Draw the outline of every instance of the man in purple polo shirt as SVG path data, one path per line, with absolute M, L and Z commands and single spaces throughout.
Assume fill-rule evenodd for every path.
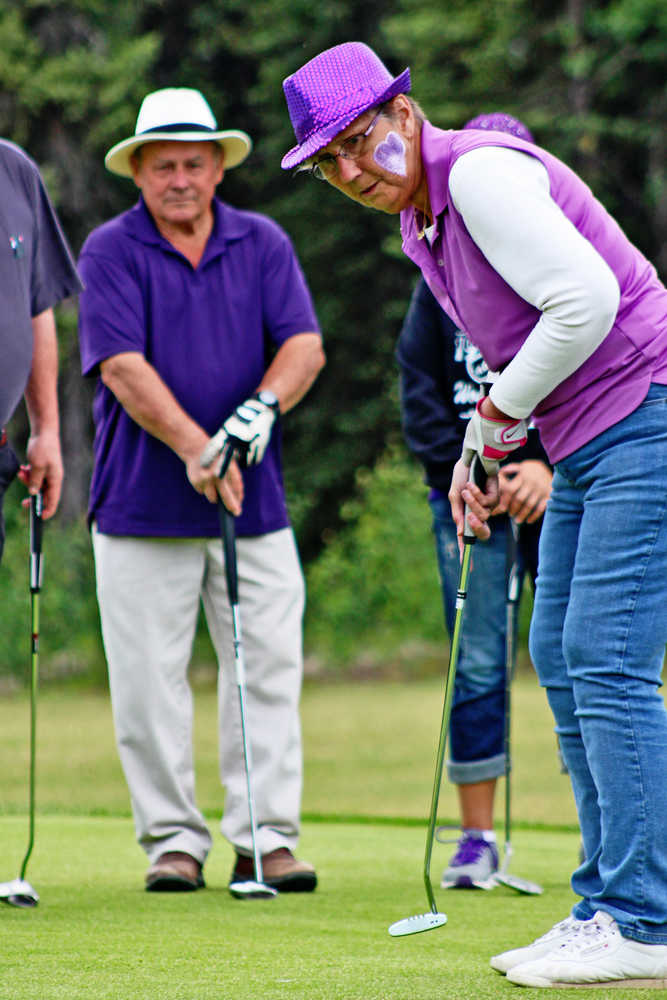
M 313 866 L 293 856 L 299 833 L 302 763 L 298 709 L 302 671 L 303 578 L 286 508 L 281 469 L 280 417 L 303 398 L 325 361 L 310 293 L 287 235 L 266 216 L 237 210 L 214 197 L 225 170 L 241 164 L 251 150 L 250 138 L 238 130 L 221 131 L 200 92 L 180 87 L 149 93 L 140 108 L 135 135 L 115 145 L 104 159 L 109 171 L 133 178 L 142 195 L 134 207 L 91 232 L 81 252 L 80 265 L 86 286 L 79 309 L 82 370 L 98 379 L 94 402 L 95 458 L 89 505 L 102 627 L 119 752 L 130 791 L 138 840 L 151 862 L 145 882 L 150 891 L 191 890 L 204 886 L 203 869 L 212 839 L 195 801 L 192 750 L 192 707 L 187 672 L 201 599 L 219 662 L 221 776 L 227 792 L 221 829 L 236 851 L 232 882 L 252 879 L 252 843 L 234 676 L 232 632 L 216 506 L 219 496 L 236 517 L 239 593 L 245 632 L 248 727 L 253 750 L 258 845 L 266 883 L 281 891 L 309 891 L 317 884 Z M 221 424 L 249 443 L 244 467 L 233 460 L 223 479 L 218 478 L 219 463 L 203 468 L 201 454 Z
M 667 711 L 659 691 L 667 631 L 667 291 L 650 264 L 576 174 L 544 149 L 499 131 L 437 129 L 410 96 L 409 68 L 394 78 L 375 53 L 361 42 L 348 42 L 321 52 L 282 83 L 298 143 L 283 157 L 282 167 L 304 169 L 362 205 L 400 217 L 404 252 L 416 262 L 439 303 L 499 375 L 468 421 L 462 454 L 454 469 L 449 497 L 459 536 L 463 534 L 464 506 L 476 537 L 489 538 L 488 519 L 498 497 L 498 462 L 522 443 L 531 414 L 555 472 L 540 541 L 539 570 L 530 637 L 531 656 L 550 703 L 578 809 L 586 858 L 571 877 L 578 901 L 568 916 L 530 944 L 493 956 L 491 966 L 517 985 L 545 987 L 607 983 L 667 987 Z M 473 457 L 477 455 L 490 474 L 485 491 L 469 480 Z

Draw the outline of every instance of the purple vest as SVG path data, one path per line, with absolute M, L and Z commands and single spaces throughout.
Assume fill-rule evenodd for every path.
M 493 145 L 517 149 L 537 158 L 549 173 L 551 195 L 567 217 L 600 254 L 616 276 L 622 294 L 614 326 L 598 349 L 571 375 L 562 381 L 535 409 L 534 418 L 550 460 L 555 463 L 633 411 L 643 401 L 651 382 L 667 383 L 667 293 L 653 267 L 633 245 L 579 177 L 563 163 L 543 149 L 506 134 L 486 131 L 442 131 L 425 121 L 422 134 L 422 156 L 428 182 L 430 201 L 438 227 L 438 237 L 431 248 L 426 240 L 418 240 L 412 206 L 400 213 L 404 252 L 418 265 L 439 303 L 479 349 L 492 370 L 501 370 L 516 354 L 538 320 L 540 312 L 517 294 L 494 270 L 472 240 L 450 197 L 449 172 L 460 155 L 479 146 Z

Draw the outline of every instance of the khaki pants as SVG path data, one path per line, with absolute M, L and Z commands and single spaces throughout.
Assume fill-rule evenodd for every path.
M 220 540 L 142 538 L 106 535 L 92 529 L 98 597 L 118 749 L 130 793 L 138 840 L 153 863 L 164 851 L 183 850 L 203 863 L 211 847 L 211 836 L 196 804 L 192 744 L 192 698 L 187 673 L 201 598 L 218 661 L 220 773 L 226 792 L 221 832 L 240 853 L 252 853 L 238 693 L 235 677 L 232 628 Z M 259 849 L 262 855 L 282 845 L 294 850 L 298 837 L 302 779 L 302 749 L 298 707 L 302 677 L 303 577 L 291 528 L 256 537 L 237 539 L 239 601 L 246 672 L 246 705 Z

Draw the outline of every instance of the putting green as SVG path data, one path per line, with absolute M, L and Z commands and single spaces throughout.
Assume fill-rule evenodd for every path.
M 234 900 L 226 889 L 232 858 L 231 850 L 218 836 L 206 869 L 207 889 L 193 894 L 150 894 L 142 891 L 146 861 L 135 843 L 130 819 L 48 816 L 39 819 L 36 847 L 27 875 L 42 899 L 34 911 L 0 907 L 0 996 L 19 1000 L 288 1000 L 455 1000 L 501 996 L 513 988 L 487 966 L 490 954 L 530 940 L 568 912 L 573 899 L 566 880 L 579 843 L 575 833 L 519 831 L 515 839 L 515 872 L 543 883 L 544 896 L 527 898 L 501 886 L 490 892 L 444 892 L 436 887 L 451 848 L 436 844 L 432 866 L 438 906 L 449 916 L 446 926 L 408 938 L 390 938 L 387 927 L 396 920 L 428 909 L 421 875 L 425 827 L 363 824 L 305 823 L 299 854 L 315 862 L 321 883 L 315 893 L 249 901 Z M 0 817 L 4 878 L 14 877 L 25 839 L 25 817 Z
M 510 871 L 543 885 L 543 896 L 523 896 L 503 886 L 490 891 L 440 891 L 438 881 L 452 851 L 451 845 L 434 845 L 432 875 L 438 906 L 449 918 L 441 928 L 408 937 L 390 938 L 388 925 L 428 909 L 421 871 L 442 701 L 441 682 L 305 685 L 302 711 L 306 762 L 303 834 L 298 854 L 316 864 L 320 882 L 316 893 L 265 900 L 236 900 L 226 891 L 233 853 L 217 832 L 222 799 L 217 770 L 214 691 L 209 685 L 196 690 L 196 750 L 198 799 L 209 820 L 216 842 L 205 871 L 208 889 L 192 894 L 149 894 L 142 890 L 147 861 L 135 843 L 126 790 L 114 744 L 107 694 L 46 689 L 40 695 L 38 719 L 37 837 L 26 876 L 42 898 L 34 911 L 0 906 L 0 1000 L 431 1000 L 483 1000 L 505 996 L 544 1000 L 543 990 L 518 990 L 488 967 L 493 953 L 531 941 L 568 913 L 573 901 L 568 879 L 578 856 L 579 840 L 567 778 L 558 772 L 550 715 L 533 676 L 518 677 L 514 697 L 514 858 Z M 0 785 L 0 881 L 12 880 L 18 873 L 27 838 L 28 699 L 23 694 L 3 699 L 3 779 Z M 450 786 L 443 786 L 440 817 L 456 818 L 456 802 Z M 613 990 L 614 1000 L 638 1000 L 659 995 L 655 990 Z M 499 839 L 503 806 L 498 802 Z

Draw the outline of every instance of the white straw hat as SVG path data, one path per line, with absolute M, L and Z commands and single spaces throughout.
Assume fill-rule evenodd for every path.
M 105 156 L 105 166 L 112 172 L 122 176 L 132 177 L 130 162 L 131 154 L 140 146 L 149 141 L 216 141 L 224 151 L 225 170 L 237 166 L 245 160 L 252 147 L 251 139 L 245 132 L 237 130 L 218 131 L 216 120 L 206 100 L 198 90 L 187 88 L 165 88 L 148 94 L 143 100 L 136 123 L 135 135 L 114 145 Z

